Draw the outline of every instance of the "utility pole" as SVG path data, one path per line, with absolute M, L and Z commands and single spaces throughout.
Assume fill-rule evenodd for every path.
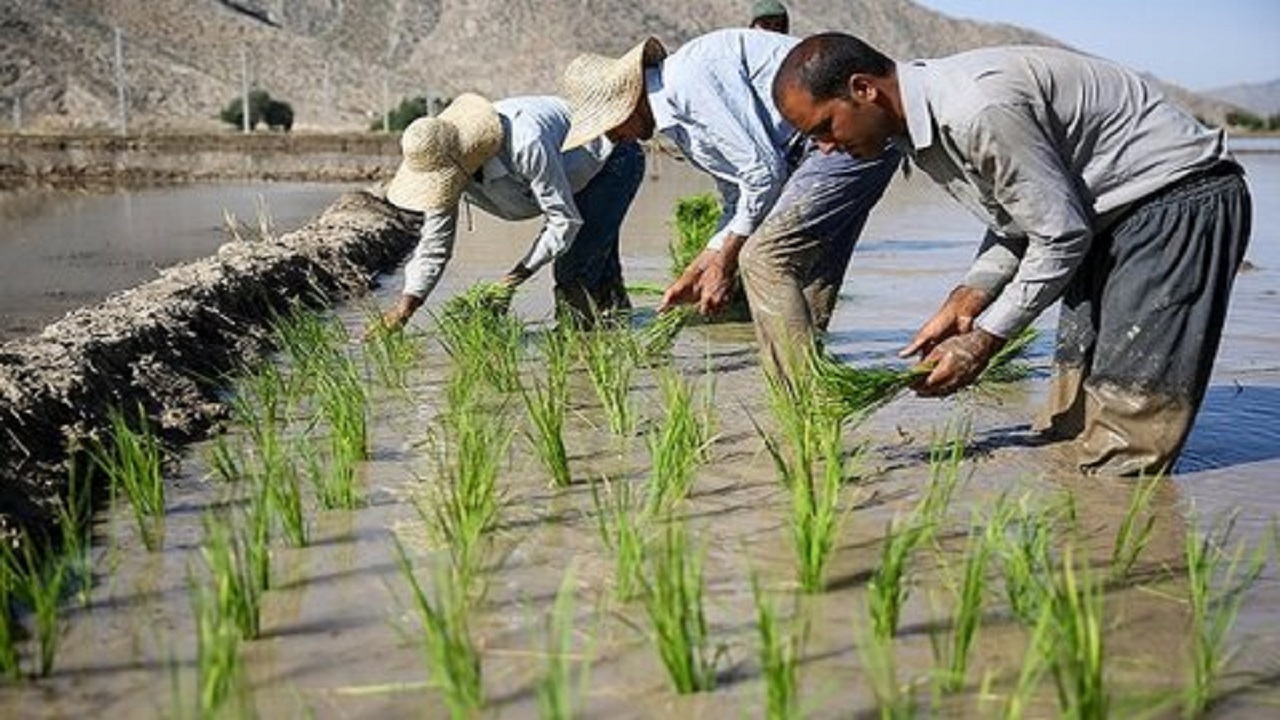
M 384 73 L 382 84 L 383 127 L 383 132 L 390 132 L 390 117 L 388 81 Z
M 323 66 L 323 95 L 324 103 L 323 114 L 325 118 L 324 122 L 327 124 L 333 120 L 335 113 L 331 75 L 331 64 L 326 60 Z
M 115 63 L 117 91 L 119 112 L 119 133 L 123 136 L 128 134 L 128 122 L 127 93 L 124 64 L 123 43 L 123 34 L 120 26 L 115 26 Z
M 250 120 L 250 107 L 249 61 L 247 48 L 242 50 L 242 132 L 246 134 L 250 133 L 251 129 Z

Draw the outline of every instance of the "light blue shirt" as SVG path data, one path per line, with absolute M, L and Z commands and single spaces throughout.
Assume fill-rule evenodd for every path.
M 727 29 L 709 33 L 688 42 L 659 65 L 646 70 L 646 91 L 657 131 L 673 141 L 692 164 L 713 176 L 722 198 L 723 212 L 719 227 L 707 246 L 719 250 L 728 233 L 749 237 L 763 220 L 778 197 L 790 173 L 785 152 L 797 131 L 781 117 L 772 100 L 772 82 L 787 52 L 800 41 L 784 34 L 746 29 Z
M 1222 131 L 1207 129 L 1134 73 L 1114 63 L 1060 49 L 1033 47 L 980 49 L 948 57 L 897 64 L 897 72 L 909 137 L 902 139 L 915 164 L 988 225 L 989 232 L 964 284 L 989 291 L 997 297 L 977 321 L 978 326 L 1000 337 L 1011 337 L 1057 300 L 1090 249 L 1092 238 L 1135 202 L 1191 174 L 1230 158 Z
M 604 137 L 565 153 L 559 150 L 569 129 L 569 108 L 559 97 L 511 97 L 494 103 L 505 133 L 502 146 L 483 166 L 478 180 L 473 177 L 464 190 L 463 200 L 505 220 L 523 220 L 543 215 L 545 222 L 521 264 L 534 272 L 569 249 L 584 221 L 573 198 L 601 170 L 613 147 Z M 425 213 L 419 243 L 405 269 L 404 294 L 424 298 L 434 289 L 452 253 L 457 228 L 458 206 Z

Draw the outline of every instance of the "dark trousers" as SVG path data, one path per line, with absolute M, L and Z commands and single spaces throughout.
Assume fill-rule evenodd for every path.
M 1081 469 L 1112 474 L 1152 474 L 1167 471 L 1175 461 L 1190 430 L 1206 389 L 1219 344 L 1233 282 L 1247 247 L 1251 220 L 1250 197 L 1239 168 L 1226 162 L 1209 171 L 1183 179 L 1137 203 L 1107 231 L 1098 234 L 1064 294 L 1058 332 L 1054 375 L 1048 405 L 1036 426 L 1054 438 L 1075 440 Z
M 553 272 L 557 300 L 583 318 L 590 318 L 595 314 L 630 308 L 630 303 L 624 285 L 619 250 L 620 227 L 643 178 L 645 165 L 643 152 L 637 142 L 625 142 L 615 147 L 603 167 L 574 198 L 584 222 L 568 250 L 554 261 Z

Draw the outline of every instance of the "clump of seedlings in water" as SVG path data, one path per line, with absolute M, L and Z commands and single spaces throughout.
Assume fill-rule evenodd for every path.
M 1061 716 L 1078 720 L 1108 717 L 1111 700 L 1111 692 L 1106 681 L 1106 661 L 1102 584 L 1094 575 L 1087 562 L 1075 563 L 1073 549 L 1069 546 L 1063 550 L 1062 560 L 1049 587 L 1046 610 L 1049 614 L 1049 627 L 1041 649 L 1056 688 Z
M 869 612 L 872 622 L 873 633 L 877 639 L 886 641 L 894 637 L 897 631 L 902 609 L 911 591 L 911 582 L 907 576 L 910 559 L 916 548 L 929 537 L 932 528 L 913 519 L 902 522 L 896 520 L 887 527 L 882 545 L 880 563 L 867 584 Z
M 1127 577 L 1138 558 L 1149 542 L 1154 526 L 1156 516 L 1151 507 L 1152 499 L 1163 478 L 1158 475 L 1145 481 L 1140 481 L 1134 486 L 1127 511 L 1117 530 L 1112 550 L 1109 577 L 1112 582 L 1120 581 Z
M 255 639 L 260 633 L 260 602 L 267 585 L 267 549 L 263 537 L 252 518 L 246 521 L 209 515 L 204 520 L 205 539 L 200 549 L 212 588 L 212 598 L 218 605 L 219 618 L 230 618 L 244 639 Z
M 955 588 L 954 610 L 949 625 L 949 638 L 931 638 L 934 644 L 934 654 L 945 666 L 938 674 L 939 685 L 944 693 L 959 692 L 965 685 L 970 653 L 981 623 L 988 563 L 997 534 L 1002 531 L 998 521 L 986 525 L 976 516 L 970 526 L 969 535 L 964 554 L 963 574 Z M 997 509 L 998 515 L 1004 511 Z
M 198 690 L 198 717 L 247 716 L 246 673 L 240 650 L 242 634 L 234 615 L 235 611 L 220 594 L 217 585 L 202 584 L 192 577 L 189 582 L 191 588 L 190 597 L 195 624 L 195 662 Z
M 992 518 L 992 530 L 996 539 L 995 552 L 1000 561 L 1006 601 L 1011 611 L 1027 628 L 1036 626 L 1048 601 L 1053 561 L 1050 549 L 1054 522 L 1050 513 L 1030 508 L 1028 497 L 1022 497 L 1016 507 L 1002 503 L 1001 508 Z
M 470 610 L 473 599 L 466 582 L 459 579 L 452 567 L 436 565 L 431 591 L 426 590 L 416 577 L 414 566 L 405 549 L 396 539 L 397 564 L 412 593 L 413 607 L 422 628 L 420 646 L 432 685 L 441 692 L 451 718 L 474 718 L 484 703 L 480 656 L 470 634 Z
M 710 440 L 709 420 L 706 416 L 700 417 L 696 411 L 692 388 L 677 371 L 667 368 L 659 373 L 666 416 L 651 428 L 647 436 L 651 459 L 651 470 L 645 511 L 652 517 L 669 513 L 674 506 L 689 495 L 697 466 Z
M 592 498 L 597 520 L 597 528 L 603 542 L 614 556 L 614 597 L 620 601 L 628 601 L 636 597 L 643 585 L 643 565 L 646 554 L 648 525 L 651 517 L 642 512 L 632 486 L 625 482 L 612 482 L 605 479 L 591 485 Z
M 364 356 L 366 367 L 383 387 L 405 391 L 409 370 L 414 366 L 421 354 L 421 346 L 418 337 L 404 328 L 392 330 L 385 326 L 376 306 L 365 309 L 365 324 L 368 329 L 364 338 Z
M 507 311 L 514 289 L 503 283 L 482 283 L 449 300 L 434 319 L 442 345 L 457 366 L 477 369 L 494 389 L 500 392 L 516 392 L 520 390 L 519 364 L 523 350 L 524 327 L 521 322 Z
M 691 306 L 678 306 L 656 315 L 652 322 L 638 330 L 634 340 L 638 357 L 643 360 L 653 360 L 669 356 L 676 338 L 681 330 L 697 316 L 697 310 Z
M 551 476 L 552 486 L 567 487 L 572 481 L 564 439 L 564 426 L 568 408 L 568 373 L 570 361 L 570 339 L 562 330 L 556 329 L 545 334 L 540 343 L 547 375 L 545 383 L 534 378 L 522 388 L 522 394 L 532 427 L 530 439 L 538 457 Z
M 643 578 L 644 586 L 643 603 L 652 627 L 654 641 L 672 684 L 678 693 L 684 694 L 714 689 L 721 650 L 712 646 L 703 607 L 705 588 L 701 550 L 690 548 L 685 527 L 680 523 L 669 521 L 662 541 L 653 546 Z
M 0 626 L 0 671 L 16 678 L 20 675 L 19 657 L 16 647 L 15 627 L 12 623 L 10 602 L 14 601 L 29 608 L 34 619 L 37 656 L 35 675 L 46 677 L 52 673 L 61 641 L 62 623 L 61 603 L 71 577 L 71 570 L 64 556 L 55 552 L 52 547 L 45 547 L 43 552 L 36 549 L 28 537 L 15 545 L 8 541 L 0 543 L 0 598 L 6 601 L 0 605 Z
M 1191 614 L 1191 677 L 1185 689 L 1184 711 L 1188 717 L 1201 717 L 1212 705 L 1218 680 L 1230 664 L 1234 654 L 1227 648 L 1228 638 L 1246 594 L 1260 576 L 1267 563 L 1268 549 L 1266 542 L 1259 542 L 1250 553 L 1242 540 L 1229 550 L 1227 544 L 1234 530 L 1235 516 L 1230 517 L 1225 523 L 1206 532 L 1200 529 L 1198 519 L 1193 516 L 1185 539 L 1185 556 Z
M 580 353 L 598 397 L 606 413 L 610 430 L 616 435 L 624 437 L 630 436 L 635 426 L 635 415 L 630 396 L 633 372 L 635 367 L 636 353 L 631 341 L 632 337 L 629 333 L 610 329 L 598 329 L 583 333 L 578 337 Z
M 752 587 L 756 613 L 756 624 L 759 641 L 758 659 L 765 686 L 765 717 L 771 720 L 788 720 L 801 717 L 801 696 L 799 680 L 799 666 L 808 630 L 807 619 L 793 616 L 789 622 L 783 622 L 775 603 L 761 586 L 758 578 L 753 576 Z
M 757 426 L 781 480 L 791 496 L 791 537 L 797 560 L 797 580 L 806 593 L 824 590 L 825 572 L 846 514 L 839 507 L 839 493 L 847 471 L 840 420 L 820 404 L 813 375 L 801 373 L 794 377 L 767 376 L 771 406 L 781 432 L 781 438 L 771 438 Z
M 138 426 L 136 430 L 124 412 L 114 410 L 109 413 L 109 437 L 90 446 L 89 453 L 98 470 L 107 478 L 113 494 L 123 493 L 131 505 L 143 544 L 149 550 L 157 550 L 163 545 L 165 502 L 165 493 L 163 471 L 163 450 L 159 440 L 152 431 L 140 406 L 137 413 Z
M 869 629 L 860 618 L 856 623 L 854 632 L 856 649 L 861 665 L 862 672 L 876 700 L 881 720 L 910 720 L 917 717 L 915 698 L 911 687 L 900 681 L 894 641 L 893 636 L 886 636 L 873 627 Z M 873 611 L 869 605 L 867 611 L 859 616 L 864 618 Z

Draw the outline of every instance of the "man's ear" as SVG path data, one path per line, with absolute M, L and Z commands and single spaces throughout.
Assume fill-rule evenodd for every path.
M 872 80 L 871 76 L 861 73 L 855 73 L 848 78 L 847 85 L 847 89 L 850 98 L 854 99 L 860 102 L 869 103 L 874 102 L 878 96 L 878 88 Z

